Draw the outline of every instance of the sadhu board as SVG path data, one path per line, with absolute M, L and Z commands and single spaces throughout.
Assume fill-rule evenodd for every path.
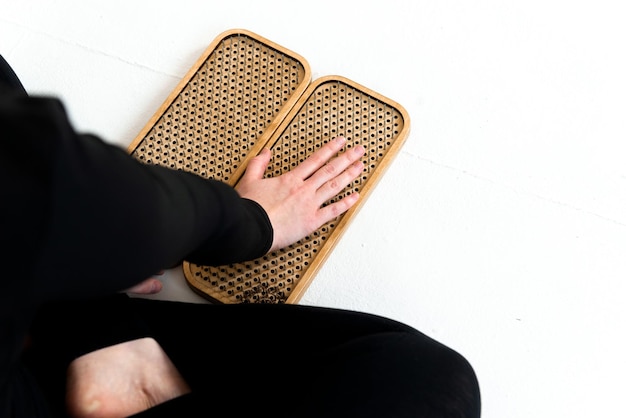
M 331 75 L 312 80 L 310 66 L 302 56 L 248 30 L 234 29 L 222 33 L 210 44 L 128 147 L 129 154 L 142 163 L 160 165 L 197 174 L 202 177 L 219 180 L 235 186 L 245 171 L 248 161 L 266 147 L 272 150 L 272 159 L 264 176 L 279 176 L 297 165 L 325 143 L 338 136 L 346 137 L 346 148 L 362 145 L 365 149 L 363 173 L 328 203 L 358 191 L 361 197 L 352 208 L 294 244 L 254 260 L 220 266 L 205 266 L 183 261 L 184 277 L 191 289 L 213 303 L 298 303 L 306 290 L 340 238 L 408 137 L 410 123 L 408 114 L 401 105 L 345 77 Z

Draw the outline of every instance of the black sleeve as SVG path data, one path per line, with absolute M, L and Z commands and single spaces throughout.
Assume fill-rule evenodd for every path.
M 205 179 L 193 174 L 138 162 L 125 151 L 94 136 L 76 134 L 61 103 L 53 98 L 22 98 L 0 100 L 3 133 L 0 142 L 3 162 L 11 162 L 12 196 L 6 201 L 10 205 L 2 210 L 13 214 L 11 229 L 27 231 L 39 245 L 29 245 L 28 269 L 33 277 L 40 278 L 41 291 L 53 294 L 75 293 L 80 295 L 125 289 L 162 269 L 176 265 L 184 259 L 198 264 L 217 265 L 252 259 L 267 253 L 272 243 L 272 227 L 264 210 L 255 202 L 241 198 L 233 188 L 221 182 Z

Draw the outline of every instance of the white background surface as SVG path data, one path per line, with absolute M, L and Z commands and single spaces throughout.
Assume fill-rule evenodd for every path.
M 0 0 L 0 53 L 13 65 L 31 94 L 52 94 L 63 98 L 76 127 L 126 147 L 210 42 L 226 29 L 246 28 L 307 58 L 315 77 L 331 74 L 343 75 L 403 105 L 411 116 L 411 132 L 407 142 L 314 281 L 300 303 L 363 310 L 406 322 L 464 354 L 473 364 L 481 382 L 484 418 L 622 417 L 626 369 L 625 317 L 626 235 L 626 73 L 624 9 L 618 1 L 418 1 L 350 2 L 318 0 L 310 3 L 287 1 L 60 1 Z M 169 270 L 164 277 L 165 288 L 160 297 L 202 302 L 184 283 L 181 271 Z

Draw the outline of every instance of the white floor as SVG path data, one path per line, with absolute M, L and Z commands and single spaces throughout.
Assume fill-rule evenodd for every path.
M 626 187 L 626 95 L 625 12 L 620 2 L 498 1 L 366 1 L 361 3 L 320 0 L 308 3 L 288 1 L 91 1 L 0 0 L 0 52 L 16 69 L 30 92 L 62 97 L 78 129 L 93 132 L 125 148 L 209 43 L 223 31 L 234 28 L 246 28 L 306 57 L 315 77 L 331 74 L 344 75 L 404 105 L 411 117 L 411 134 L 403 148 L 303 298 L 301 303 L 362 310 L 404 321 L 461 352 L 473 363 L 482 385 L 484 418 L 622 417 L 626 369 L 624 326 L 626 322 Z M 185 284 L 180 271 L 167 271 L 162 297 L 202 302 Z

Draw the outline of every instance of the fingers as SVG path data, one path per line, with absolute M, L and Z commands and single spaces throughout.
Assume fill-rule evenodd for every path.
M 337 192 L 343 188 L 359 174 L 363 167 L 359 160 L 365 154 L 365 149 L 361 146 L 357 146 L 345 152 L 339 156 L 333 159 L 322 167 L 310 177 L 308 181 L 312 182 L 317 189 L 324 185 L 332 190 L 336 190 Z
M 360 197 L 359 193 L 355 192 L 335 202 L 320 209 L 318 213 L 322 224 L 323 224 L 337 217 L 345 212 L 353 206 L 357 202 Z
M 163 287 L 163 285 L 161 281 L 155 278 L 149 278 L 128 289 L 125 290 L 126 293 L 141 295 L 146 295 L 155 294 L 161 291 Z M 159 274 L 160 275 L 164 274 L 161 271 Z
M 340 168 L 340 174 L 335 177 L 330 179 L 322 184 L 322 186 L 318 188 L 317 193 L 319 200 L 324 202 L 338 195 L 345 187 L 362 173 L 364 166 L 364 164 L 359 160 L 352 162 L 346 169 Z
M 303 181 L 316 172 L 334 156 L 338 153 L 346 142 L 345 137 L 338 137 L 330 141 L 308 157 L 308 158 L 298 165 L 292 172 L 298 175 Z

